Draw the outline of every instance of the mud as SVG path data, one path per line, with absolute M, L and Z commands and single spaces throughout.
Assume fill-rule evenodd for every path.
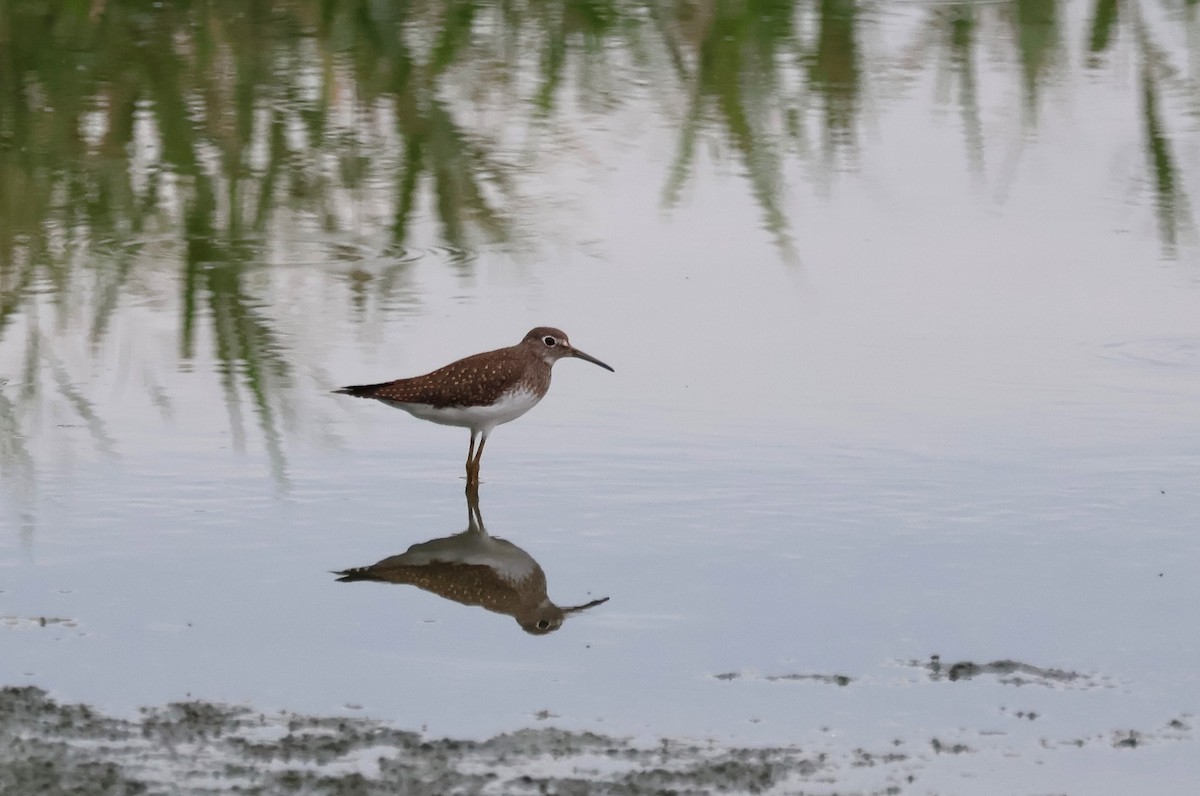
M 740 748 L 704 742 L 665 739 L 648 747 L 601 734 L 544 728 L 516 730 L 481 741 L 428 738 L 369 719 L 259 713 L 248 708 L 195 701 L 143 709 L 135 720 L 106 716 L 85 705 L 59 703 L 38 687 L 0 688 L 0 793 L 93 796 L 124 794 L 395 794 L 697 794 L 720 793 L 783 794 L 807 793 L 874 794 L 928 793 L 921 780 L 944 760 L 976 754 L 977 744 L 934 737 L 918 743 L 897 739 L 876 750 L 823 745 L 819 750 L 794 747 Z M 1191 717 L 1178 717 L 1157 731 L 1122 730 L 1103 737 L 1067 740 L 1043 747 L 1101 744 L 1117 749 L 1132 749 L 1161 740 L 1191 738 Z M 996 743 L 979 734 L 975 743 Z
M 994 676 L 999 683 L 1007 685 L 1036 685 L 1060 687 L 1089 688 L 1111 687 L 1115 684 L 1104 677 L 1059 669 L 1040 667 L 1012 660 L 1000 660 L 984 663 L 961 661 L 948 665 L 942 661 L 939 655 L 932 655 L 928 661 L 909 661 L 908 665 L 925 669 L 932 681 L 965 681 L 984 676 Z
M 790 681 L 804 681 L 841 686 L 846 686 L 853 682 L 853 678 L 846 675 L 838 674 L 804 673 L 796 673 L 754 676 L 738 672 L 727 672 L 714 675 L 714 679 L 726 681 L 740 679 L 761 679 L 769 682 Z
M 35 794 L 240 793 L 408 794 L 545 793 L 780 793 L 789 784 L 832 770 L 833 762 L 797 749 L 729 749 L 669 741 L 653 748 L 638 748 L 606 735 L 527 728 L 480 742 L 448 739 L 432 740 L 367 719 L 263 714 L 244 708 L 195 701 L 145 709 L 138 721 L 106 717 L 83 705 L 60 704 L 36 687 L 0 689 L 0 794 Z

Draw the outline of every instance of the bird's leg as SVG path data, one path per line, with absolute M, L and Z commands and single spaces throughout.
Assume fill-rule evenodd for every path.
M 475 466 L 474 454 L 475 452 L 476 431 L 472 429 L 471 434 L 468 455 L 466 463 L 467 484 L 469 489 L 472 484 L 477 482 L 477 466 Z M 473 466 L 475 471 L 473 476 Z
M 481 512 L 479 505 L 479 497 L 478 482 L 473 483 L 469 482 L 466 487 L 466 496 L 469 514 L 469 529 L 476 529 L 482 531 L 483 527 Z
M 487 437 L 487 433 L 485 430 L 480 436 L 480 442 L 474 453 L 474 459 L 468 464 L 468 484 L 474 483 L 478 486 L 479 477 L 480 463 Z

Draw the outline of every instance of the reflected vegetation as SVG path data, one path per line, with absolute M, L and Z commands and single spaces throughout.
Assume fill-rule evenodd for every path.
M 117 308 L 134 299 L 174 322 L 178 368 L 211 358 L 225 398 L 235 449 L 253 432 L 268 452 L 277 482 L 286 484 L 283 438 L 298 366 L 308 366 L 309 353 L 279 341 L 271 271 L 299 264 L 341 263 L 349 318 L 402 294 L 408 264 L 435 251 L 452 270 L 469 271 L 480 249 L 521 252 L 546 236 L 544 219 L 555 203 L 532 187 L 542 153 L 562 149 L 581 112 L 599 120 L 631 105 L 644 106 L 677 137 L 673 155 L 655 177 L 666 209 L 685 203 L 701 157 L 732 164 L 758 206 L 761 227 L 734 234 L 771 236 L 782 256 L 798 260 L 796 198 L 809 186 L 821 194 L 846 170 L 859 168 L 864 129 L 923 73 L 948 90 L 936 99 L 960 114 L 964 163 L 983 180 L 988 150 L 1005 148 L 1012 131 L 983 124 L 981 66 L 1018 88 L 1026 130 L 1037 131 L 1045 86 L 1062 84 L 1074 69 L 1118 77 L 1124 62 L 1136 64 L 1141 140 L 1115 144 L 1141 147 L 1147 195 L 1168 257 L 1194 228 L 1192 202 L 1179 175 L 1189 166 L 1169 120 L 1200 111 L 1200 89 L 1186 50 L 1198 38 L 1197 5 L 1156 0 L 1083 0 L 1085 29 L 1069 29 L 1066 0 L 897 4 L 828 0 L 596 0 L 566 4 L 472 0 L 377 4 L 360 0 L 241 0 L 57 3 L 11 0 L 0 5 L 0 456 L 5 478 L 29 483 L 34 462 L 20 429 L 50 401 L 85 428 L 94 452 L 107 455 L 117 447 L 86 396 L 87 367 L 61 353 L 64 338 L 82 334 L 94 351 L 110 336 Z M 166 417 L 173 409 L 156 361 L 143 363 L 145 388 Z M 1150 11 L 1179 27 L 1151 25 Z
M 557 605 L 548 597 L 546 577 L 541 567 L 525 550 L 506 540 L 491 536 L 486 530 L 481 515 L 477 489 L 467 488 L 468 527 L 463 532 L 411 545 L 406 552 L 391 556 L 371 565 L 337 572 L 341 582 L 370 581 L 412 585 L 452 601 L 510 616 L 529 634 L 542 635 L 558 630 L 569 616 L 607 602 L 607 597 L 569 608 Z

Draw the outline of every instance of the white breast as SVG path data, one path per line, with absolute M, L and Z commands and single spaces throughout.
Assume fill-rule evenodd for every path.
M 506 540 L 492 537 L 486 533 L 468 530 L 455 536 L 437 539 L 413 545 L 405 553 L 388 559 L 380 564 L 418 566 L 427 566 L 440 563 L 454 563 L 487 566 L 510 583 L 517 583 L 534 575 L 538 566 L 527 552 Z
M 471 428 L 477 431 L 489 432 L 495 426 L 512 421 L 527 412 L 540 401 L 540 396 L 530 391 L 520 390 L 507 393 L 494 405 L 465 407 L 459 406 L 437 408 L 424 404 L 420 404 L 386 401 L 389 405 L 401 409 L 418 418 L 440 424 L 454 426 Z

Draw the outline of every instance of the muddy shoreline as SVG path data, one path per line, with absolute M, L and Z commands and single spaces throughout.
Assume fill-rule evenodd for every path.
M 108 716 L 86 705 L 58 702 L 39 687 L 0 688 L 0 793 L 91 796 L 146 793 L 355 794 L 577 794 L 838 793 L 882 794 L 960 792 L 936 787 L 935 783 L 975 755 L 997 752 L 1016 758 L 1000 738 L 979 735 L 968 743 L 960 736 L 932 737 L 920 742 L 897 739 L 876 750 L 840 745 L 741 748 L 712 742 L 664 739 L 651 747 L 604 734 L 529 727 L 479 741 L 431 738 L 366 718 L 260 713 L 248 707 L 193 701 L 143 708 L 135 720 Z M 1158 742 L 1192 738 L 1191 717 L 1179 716 L 1152 730 L 1117 730 L 1093 737 L 1043 744 L 1043 749 L 1101 746 L 1124 753 Z

